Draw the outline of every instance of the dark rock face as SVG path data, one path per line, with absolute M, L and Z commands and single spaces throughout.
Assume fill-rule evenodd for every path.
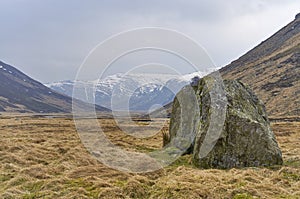
M 278 165 L 282 164 L 282 155 L 274 135 L 271 129 L 264 105 L 248 87 L 238 81 L 232 80 L 226 80 L 222 83 L 218 82 L 214 77 L 205 77 L 199 81 L 198 85 L 193 87 L 194 95 L 197 102 L 193 104 L 186 105 L 184 98 L 191 98 L 191 93 L 186 91 L 190 89 L 183 88 L 178 94 L 173 104 L 173 108 L 170 125 L 170 142 L 183 139 L 191 142 L 190 146 L 186 153 L 193 153 L 193 161 L 196 166 L 202 168 L 222 168 L 224 169 L 236 167 L 263 166 Z M 224 96 L 219 94 L 220 89 L 223 90 Z M 186 114 L 181 114 L 183 106 Z M 189 103 L 194 101 L 189 100 Z

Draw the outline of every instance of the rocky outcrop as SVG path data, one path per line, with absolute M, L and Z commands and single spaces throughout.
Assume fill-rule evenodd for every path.
M 266 166 L 282 164 L 282 155 L 274 135 L 271 129 L 264 105 L 249 88 L 242 83 L 234 80 L 218 80 L 211 75 L 201 79 L 197 85 L 192 87 L 188 86 L 184 88 L 179 92 L 174 101 L 170 124 L 170 144 L 187 149 L 186 153 L 193 153 L 193 161 L 196 166 L 202 168 L 224 168 L 258 166 Z

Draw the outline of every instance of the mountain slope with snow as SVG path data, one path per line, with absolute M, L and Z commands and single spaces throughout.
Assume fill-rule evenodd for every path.
M 76 89 L 82 89 L 82 95 L 76 97 L 79 99 L 90 103 L 100 104 L 105 107 L 114 110 L 126 110 L 147 112 L 153 108 L 153 106 L 162 106 L 171 102 L 174 98 L 177 92 L 184 86 L 190 83 L 190 79 L 195 76 L 202 76 L 206 73 L 199 72 L 194 73 L 182 76 L 177 75 L 165 74 L 117 74 L 95 81 L 64 81 L 45 84 L 45 85 L 54 90 L 69 96 L 72 96 L 74 86 L 76 85 Z

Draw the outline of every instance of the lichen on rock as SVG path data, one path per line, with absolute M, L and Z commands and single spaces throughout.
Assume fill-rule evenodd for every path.
M 180 148 L 180 143 L 178 140 L 187 140 L 183 148 L 186 153 L 193 153 L 193 162 L 197 167 L 204 168 L 222 168 L 224 169 L 236 167 L 266 166 L 282 164 L 282 154 L 275 137 L 271 129 L 264 104 L 260 101 L 251 89 L 240 82 L 235 80 L 227 80 L 221 81 L 213 76 L 207 76 L 199 80 L 198 84 L 194 86 L 186 86 L 179 92 L 174 100 L 170 124 L 170 143 Z

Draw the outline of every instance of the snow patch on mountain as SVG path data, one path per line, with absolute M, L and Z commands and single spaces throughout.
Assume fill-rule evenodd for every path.
M 97 104 L 111 109 L 112 108 L 120 110 L 147 111 L 152 107 L 157 104 L 162 106 L 172 101 L 179 90 L 184 86 L 190 83 L 191 79 L 196 76 L 201 77 L 208 73 L 202 72 L 197 72 L 185 75 L 165 74 L 140 74 L 136 73 L 128 74 L 124 74 L 118 73 L 98 80 L 88 81 L 77 80 L 73 81 L 70 80 L 44 84 L 54 90 L 69 96 L 73 96 L 73 89 L 75 85 L 77 92 L 76 97 L 84 101 Z

